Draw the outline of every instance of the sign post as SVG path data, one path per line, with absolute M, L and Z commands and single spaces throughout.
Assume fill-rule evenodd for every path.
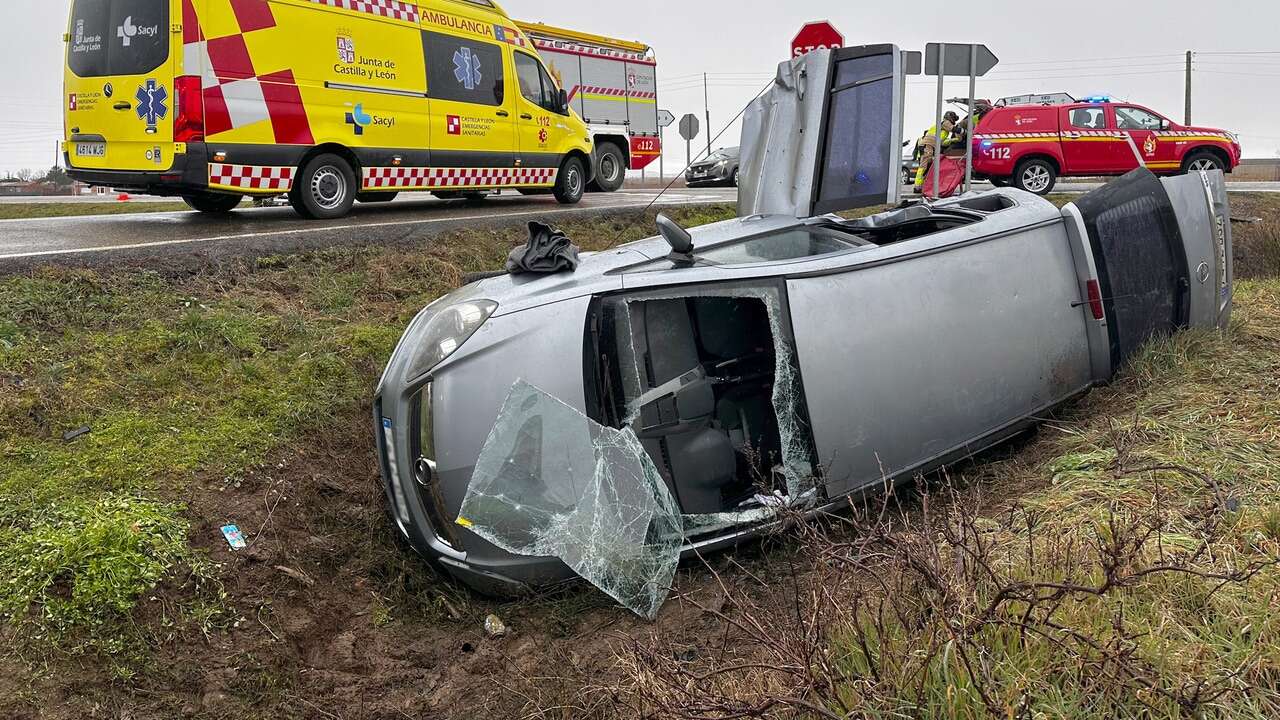
M 791 58 L 800 57 L 814 50 L 827 49 L 836 49 L 844 46 L 844 36 L 828 21 L 816 21 L 805 24 L 793 40 L 791 46 Z
M 658 112 L 658 118 L 657 122 L 659 134 L 660 146 L 659 162 L 660 180 L 665 183 L 665 169 L 664 165 L 665 147 L 665 129 L 675 122 L 675 116 L 669 111 L 660 109 Z
M 682 138 L 686 140 L 686 150 L 687 160 L 686 169 L 692 165 L 692 160 L 691 141 L 698 136 L 700 128 L 698 119 L 696 115 L 689 113 L 682 117 L 679 124 L 679 131 Z
M 940 193 L 940 168 L 942 155 L 941 134 L 944 100 L 944 81 L 946 76 L 969 76 L 970 127 L 966 136 L 966 168 L 964 186 L 966 192 L 971 189 L 972 181 L 973 146 L 975 99 L 977 77 L 985 75 L 998 64 L 999 60 L 984 44 L 962 44 L 930 43 L 926 46 L 925 59 L 925 71 L 927 75 L 936 75 L 938 79 L 935 136 L 936 146 L 934 163 L 930 170 L 934 176 L 934 195 L 935 201 Z

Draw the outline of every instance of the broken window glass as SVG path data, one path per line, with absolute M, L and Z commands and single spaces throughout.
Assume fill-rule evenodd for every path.
M 636 613 L 652 620 L 667 597 L 679 559 L 683 536 L 679 509 L 656 468 L 632 431 L 604 427 L 522 379 L 514 385 L 482 450 L 457 522 L 505 551 L 527 556 L 559 558 L 581 576 Z

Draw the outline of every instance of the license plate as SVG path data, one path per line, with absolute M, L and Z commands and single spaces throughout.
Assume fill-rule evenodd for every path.
M 91 143 L 76 143 L 76 155 L 79 157 L 105 157 L 106 147 L 106 142 L 93 142 Z

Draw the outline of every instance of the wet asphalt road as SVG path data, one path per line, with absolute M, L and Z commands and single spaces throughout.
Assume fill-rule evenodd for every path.
M 212 217 L 192 212 L 176 212 L 0 221 L 0 266 L 25 266 L 40 262 L 68 260 L 93 264 L 173 253 L 285 252 L 337 244 L 366 244 L 420 238 L 432 233 L 467 227 L 489 227 L 584 214 L 643 208 L 655 199 L 656 191 L 640 190 L 605 194 L 588 194 L 578 206 L 562 206 L 549 196 L 503 195 L 476 203 L 442 201 L 423 195 L 387 204 L 357 205 L 348 217 L 331 221 L 303 221 L 288 207 L 238 210 L 230 216 Z M 663 194 L 654 207 L 737 201 L 735 188 L 680 189 Z

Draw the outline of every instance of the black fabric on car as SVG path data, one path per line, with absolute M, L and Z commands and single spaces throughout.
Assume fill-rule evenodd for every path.
M 528 223 L 530 237 L 526 246 L 514 249 L 510 254 L 506 266 L 507 271 L 513 275 L 526 273 L 547 274 L 576 270 L 579 263 L 579 249 L 559 230 L 539 222 Z
M 1099 282 L 1107 313 L 1113 367 L 1118 368 L 1152 337 L 1167 335 L 1187 326 L 1189 315 L 1189 273 L 1184 246 L 1172 204 L 1159 179 L 1147 169 L 1138 169 L 1075 202 L 1084 220 L 1098 268 Z

